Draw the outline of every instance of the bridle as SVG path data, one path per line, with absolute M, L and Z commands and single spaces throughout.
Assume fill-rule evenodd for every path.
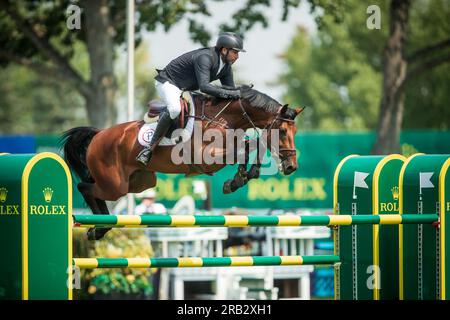
M 205 101 L 202 102 L 202 116 L 192 116 L 195 118 L 201 120 L 208 120 L 207 125 L 206 123 L 205 128 L 209 126 L 210 124 L 215 122 L 223 126 L 223 123 L 216 120 L 220 114 L 228 108 L 231 104 L 233 100 L 228 101 L 224 107 L 212 118 L 205 115 Z M 266 125 L 263 129 L 268 131 L 272 130 L 274 126 L 277 121 L 290 123 L 295 125 L 295 120 L 282 117 L 280 114 L 283 106 L 280 106 L 277 111 L 277 112 L 270 123 Z M 286 160 L 290 157 L 296 155 L 296 148 L 281 148 L 275 153 L 279 158 L 282 162 Z M 255 131 L 258 135 L 257 139 L 259 140 L 260 136 L 258 130 L 258 128 L 253 121 L 246 111 L 242 103 L 241 98 L 238 101 L 242 112 L 242 116 L 249 122 Z M 258 149 L 259 147 L 259 143 L 257 143 Z M 224 126 L 228 128 L 227 124 Z M 302 110 L 305 108 L 303 106 Z
M 270 132 L 274 126 L 277 121 L 283 122 L 287 122 L 295 125 L 295 120 L 282 117 L 280 115 L 282 108 L 280 105 L 275 116 L 270 123 L 263 128 L 263 132 L 264 131 Z M 296 148 L 282 148 L 278 150 L 280 152 L 275 152 L 282 162 L 286 160 L 290 157 L 296 155 Z M 258 134 L 258 140 L 260 137 L 256 126 L 254 123 L 243 107 L 241 99 L 239 99 L 239 104 L 242 111 L 242 115 L 246 118 L 253 128 Z M 257 145 L 259 146 L 259 142 Z M 273 151 L 275 150 L 271 150 L 271 152 Z

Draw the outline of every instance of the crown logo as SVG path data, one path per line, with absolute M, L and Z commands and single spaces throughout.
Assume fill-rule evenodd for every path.
M 399 196 L 399 188 L 396 186 L 391 189 L 392 195 L 394 200 L 398 200 Z
M 4 203 L 6 201 L 7 197 L 8 190 L 6 188 L 2 187 L 1 189 L 0 187 L 0 202 Z
M 47 187 L 43 189 L 44 198 L 47 203 L 51 202 L 53 194 L 53 190 L 49 187 Z

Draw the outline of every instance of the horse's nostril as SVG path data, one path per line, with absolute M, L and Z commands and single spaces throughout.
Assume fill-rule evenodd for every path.
M 293 165 L 290 165 L 286 166 L 286 167 L 284 171 L 285 175 L 288 175 L 294 172 L 296 169 Z

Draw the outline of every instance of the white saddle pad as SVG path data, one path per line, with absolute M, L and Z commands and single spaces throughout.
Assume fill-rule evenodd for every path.
M 157 120 L 151 123 L 145 123 L 140 130 L 138 136 L 138 140 L 140 144 L 145 147 L 149 147 L 150 142 L 154 134 L 157 124 Z M 191 94 L 187 94 L 187 98 L 191 107 L 189 113 L 190 116 L 184 129 L 181 135 L 183 142 L 188 141 L 192 135 L 194 125 L 194 121 L 195 109 L 193 101 Z M 158 145 L 162 146 L 172 146 L 177 144 L 179 138 L 177 134 L 176 138 L 171 138 L 163 137 Z M 147 117 L 145 120 L 147 121 Z

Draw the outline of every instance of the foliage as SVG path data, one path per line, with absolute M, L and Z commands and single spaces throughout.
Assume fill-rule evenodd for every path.
M 82 98 L 73 90 L 69 84 L 49 78 L 41 77 L 23 66 L 9 65 L 0 73 L 0 110 L 1 134 L 40 134 L 62 132 L 71 127 L 86 125 L 87 116 Z M 149 43 L 144 41 L 140 44 L 135 53 L 135 107 L 136 111 L 135 118 L 140 118 L 146 109 L 147 102 L 155 97 L 156 93 L 153 84 L 153 80 L 155 73 L 150 66 Z M 127 80 L 125 63 L 117 60 L 116 67 L 118 90 L 117 99 L 119 108 L 125 104 L 127 92 Z M 88 69 L 87 56 L 83 54 L 81 48 L 74 50 L 77 52 L 72 60 L 84 73 Z
M 113 62 L 122 51 L 117 50 L 125 44 L 126 30 L 126 2 L 115 0 L 65 0 L 23 1 L 4 0 L 0 2 L 0 68 L 13 64 L 19 64 L 38 74 L 40 79 L 46 78 L 42 85 L 54 86 L 54 82 L 65 87 L 54 89 L 60 92 L 70 92 L 71 97 L 76 92 L 84 99 L 85 113 L 92 125 L 102 127 L 115 123 L 116 110 L 115 106 L 117 86 Z M 160 25 L 167 31 L 182 20 L 188 20 L 190 37 L 203 45 L 210 43 L 211 31 L 205 28 L 201 18 L 210 15 L 208 3 L 221 0 L 200 1 L 196 0 L 150 0 L 146 1 L 138 0 L 136 4 L 136 45 L 141 44 L 143 31 L 153 31 Z M 271 0 L 246 0 L 235 13 L 229 13 L 229 20 L 220 26 L 220 30 L 237 32 L 243 34 L 258 23 L 265 27 L 269 25 L 265 12 L 272 2 Z M 338 19 L 342 0 L 308 0 L 319 22 L 326 11 Z M 67 10 L 72 3 L 81 7 L 81 29 L 70 30 L 65 22 L 70 14 Z M 290 8 L 298 6 L 302 0 L 282 0 L 283 12 L 281 19 L 286 20 Z M 80 103 L 67 103 L 64 107 L 68 115 L 76 113 Z M 80 55 L 88 62 L 81 66 L 73 61 Z M 62 119 L 62 126 L 71 126 L 75 122 L 71 120 L 67 122 Z M 10 88 L 16 96 L 22 89 Z M 41 88 L 28 85 L 27 89 L 33 91 Z M 5 99 L 9 110 L 13 110 L 12 103 Z M 7 119 L 16 123 L 16 118 L 11 117 Z M 50 113 L 41 112 L 44 117 Z M 52 84 L 46 79 L 54 79 Z M 49 109 L 48 105 L 40 109 Z M 27 131 L 34 131 L 25 126 Z M 82 47 L 82 53 L 77 49 Z M 32 102 L 39 101 L 33 98 Z
M 409 157 L 419 152 L 418 151 L 413 145 L 407 143 L 403 143 L 401 146 L 401 150 L 402 150 L 401 154 L 408 158 Z
M 339 25 L 331 16 L 324 16 L 318 34 L 309 34 L 304 28 L 299 27 L 296 35 L 283 56 L 288 69 L 280 79 L 286 86 L 285 101 L 291 104 L 308 106 L 303 116 L 299 118 L 301 128 L 307 130 L 315 129 L 326 130 L 372 130 L 376 128 L 381 97 L 382 79 L 382 53 L 389 29 L 389 1 L 373 1 L 381 7 L 381 30 L 369 30 L 366 26 L 366 15 L 367 2 L 352 0 L 345 3 L 341 11 L 343 13 Z M 406 93 L 404 128 L 432 128 L 447 129 L 450 122 L 450 111 L 447 107 L 450 98 L 446 83 L 450 80 L 450 65 L 443 65 L 411 80 L 407 85 Z M 411 12 L 411 28 L 408 43 L 408 52 L 412 52 L 424 46 L 442 41 L 450 34 L 450 23 L 448 19 L 450 8 L 444 0 L 414 2 Z
M 150 43 L 144 40 L 136 49 L 135 54 L 135 79 L 134 77 L 135 85 L 134 89 L 135 91 L 135 118 L 137 119 L 141 118 L 146 110 L 147 112 L 147 103 L 156 97 L 156 90 L 154 84 L 154 79 L 156 72 L 151 65 L 151 58 L 149 54 L 150 50 Z M 118 84 L 118 101 L 125 101 L 127 94 L 127 76 L 125 63 L 124 64 L 116 68 Z
M 18 65 L 9 65 L 0 72 L 0 134 L 39 134 L 61 132 L 66 130 L 71 127 L 85 125 L 87 116 L 84 107 L 84 101 L 78 93 L 72 90 L 70 84 L 63 82 L 37 74 L 22 66 Z M 79 54 L 75 54 L 73 61 L 82 69 L 87 68 L 86 56 Z M 80 49 L 75 49 L 75 51 L 80 51 Z
M 421 75 L 410 80 L 407 87 L 405 103 L 404 128 L 410 129 L 419 128 L 434 128 L 444 130 L 450 129 L 450 108 L 448 107 L 450 100 L 450 92 L 448 85 L 450 78 L 450 63 L 446 63 L 436 68 L 427 70 Z M 432 44 L 437 43 L 449 37 L 450 33 L 450 5 L 449 1 L 443 0 L 435 0 L 433 1 L 420 1 L 417 5 L 412 7 L 410 29 L 410 42 L 409 51 L 410 53 L 419 49 L 426 44 Z M 450 49 L 446 48 L 447 55 L 450 55 Z
M 150 280 L 153 269 L 128 268 L 118 269 L 113 268 L 109 269 L 88 269 L 82 270 L 83 285 L 82 288 L 87 290 L 87 294 L 92 295 L 117 293 L 132 294 L 142 294 L 149 297 L 153 292 L 153 287 Z M 118 258 L 122 257 L 137 258 L 148 258 L 154 255 L 149 239 L 146 235 L 144 230 L 140 229 L 127 230 L 113 229 L 107 233 L 104 239 L 94 242 L 88 253 L 88 257 L 97 257 Z M 84 255 L 83 251 L 76 248 L 77 256 Z M 81 246 L 87 240 L 85 238 L 81 242 Z M 80 239 L 76 243 L 80 246 Z

